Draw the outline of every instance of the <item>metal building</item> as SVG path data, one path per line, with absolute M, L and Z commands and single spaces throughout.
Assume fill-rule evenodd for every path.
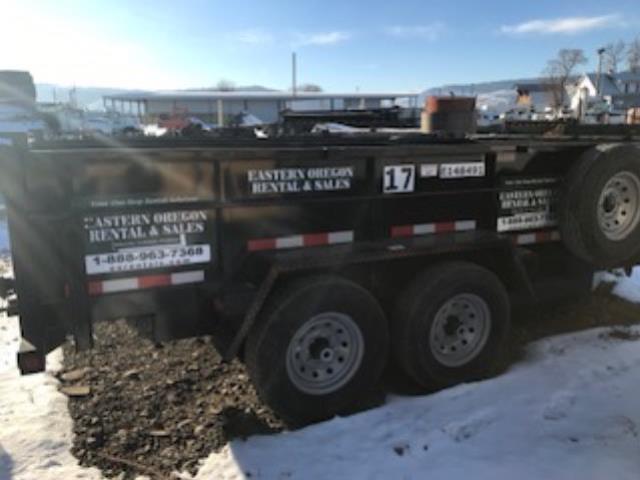
M 103 100 L 105 109 L 125 114 L 132 114 L 151 119 L 164 115 L 180 113 L 196 116 L 204 121 L 224 125 L 240 113 L 249 113 L 266 123 L 277 122 L 281 111 L 288 109 L 296 111 L 366 109 L 389 107 L 396 105 L 409 108 L 416 108 L 419 95 L 411 93 L 350 93 L 344 94 L 317 92 L 298 92 L 294 95 L 290 92 L 272 91 L 202 91 L 178 91 L 136 92 L 105 96 Z

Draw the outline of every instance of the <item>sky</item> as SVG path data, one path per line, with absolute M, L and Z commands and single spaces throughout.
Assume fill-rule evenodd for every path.
M 291 87 L 291 52 L 297 52 L 298 83 L 316 83 L 328 92 L 414 92 L 451 83 L 472 83 L 537 76 L 560 48 L 583 48 L 591 62 L 585 69 L 596 69 L 596 49 L 617 39 L 628 41 L 640 35 L 640 0 L 561 0 L 369 0 L 365 1 L 329 0 L 179 0 L 86 0 L 0 0 L 0 69 L 29 69 L 37 83 L 143 89 L 147 90 L 211 87 L 224 78 L 238 85 L 262 85 L 283 90 Z

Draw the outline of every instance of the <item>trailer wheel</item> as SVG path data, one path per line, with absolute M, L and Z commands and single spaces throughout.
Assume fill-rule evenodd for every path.
M 559 212 L 561 234 L 565 244 L 572 253 L 598 267 L 607 268 L 619 266 L 635 258 L 640 251 L 640 150 L 635 146 L 626 145 L 622 146 L 602 146 L 588 151 L 573 167 L 569 173 Z
M 249 336 L 246 346 L 246 364 L 258 393 L 277 413 L 291 424 L 299 425 L 328 418 L 351 409 L 366 392 L 376 386 L 387 360 L 388 344 L 388 328 L 384 313 L 375 298 L 361 286 L 345 279 L 331 276 L 318 276 L 292 282 L 273 298 Z
M 416 278 L 405 292 L 398 298 L 392 330 L 393 353 L 398 364 L 407 374 L 424 387 L 441 387 L 485 377 L 492 373 L 502 358 L 510 323 L 510 309 L 508 295 L 503 285 L 493 273 L 474 264 L 463 262 L 451 262 L 430 267 Z

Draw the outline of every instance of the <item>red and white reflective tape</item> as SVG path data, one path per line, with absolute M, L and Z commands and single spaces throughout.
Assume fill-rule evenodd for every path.
M 317 246 L 339 244 L 352 243 L 354 238 L 354 231 L 338 231 L 334 232 L 314 233 L 274 238 L 248 240 L 248 247 L 249 252 L 269 250 Z
M 459 220 L 455 221 L 420 224 L 408 225 L 391 226 L 391 237 L 395 238 L 434 234 L 458 232 L 471 231 L 476 230 L 476 220 Z
M 193 271 L 179 272 L 168 274 L 152 275 L 127 278 L 89 282 L 88 287 L 88 291 L 89 295 L 98 295 L 108 293 L 112 293 L 151 288 L 157 287 L 170 286 L 202 282 L 204 281 L 204 271 Z
M 533 232 L 522 234 L 518 234 L 513 236 L 513 240 L 516 245 L 528 245 L 548 242 L 557 241 L 561 239 L 559 231 L 543 231 Z

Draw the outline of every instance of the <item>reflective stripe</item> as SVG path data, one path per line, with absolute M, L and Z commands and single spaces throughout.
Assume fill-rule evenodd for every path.
M 456 221 L 455 224 L 455 230 L 458 231 L 471 231 L 476 229 L 476 221 L 474 220 L 463 220 L 461 221 Z
M 354 231 L 339 231 L 337 232 L 332 232 L 328 234 L 328 240 L 329 244 L 352 243 L 354 240 Z
M 305 234 L 303 238 L 303 246 L 312 246 L 325 245 L 329 243 L 329 234 L 325 233 L 320 233 L 316 234 Z
M 252 252 L 256 251 L 280 249 L 308 247 L 336 244 L 352 243 L 354 240 L 354 232 L 350 230 L 346 231 L 310 233 L 284 237 L 249 240 L 247 244 L 248 251 Z
M 559 231 L 540 231 L 538 232 L 532 232 L 524 234 L 519 234 L 514 236 L 513 239 L 514 243 L 518 245 L 528 245 L 547 242 L 557 241 L 561 239 Z
M 287 237 L 276 238 L 276 249 L 291 248 L 300 247 L 304 246 L 304 237 L 300 235 L 295 236 L 291 236 Z
M 270 250 L 276 248 L 276 239 L 258 239 L 254 240 L 250 240 L 248 243 L 248 250 L 251 251 Z
M 469 231 L 476 229 L 476 220 L 458 220 L 456 221 L 440 222 L 421 224 L 392 226 L 390 234 L 392 238 L 424 235 L 446 233 Z
M 109 293 L 121 291 L 132 290 L 138 289 L 138 278 L 125 278 L 127 279 L 107 280 L 102 282 L 102 293 Z
M 93 281 L 88 283 L 88 291 L 89 295 L 99 295 L 105 293 L 112 293 L 143 289 L 202 282 L 206 279 L 203 270 L 196 271 L 178 272 L 170 274 L 154 275 L 99 281 Z
M 419 225 L 414 225 L 412 230 L 412 234 L 417 235 L 421 235 L 432 234 L 436 232 L 436 228 L 435 224 L 417 224 Z
M 155 275 L 153 276 L 146 276 L 138 278 L 138 284 L 137 288 L 143 289 L 146 288 L 151 288 L 163 286 L 167 286 L 171 284 L 171 277 L 168 275 Z
M 205 280 L 204 275 L 204 271 L 189 271 L 187 272 L 179 272 L 171 274 L 171 284 L 174 285 L 202 282 Z
M 395 226 L 391 227 L 391 237 L 397 238 L 398 237 L 404 237 L 413 236 L 414 234 L 414 227 L 411 225 L 405 225 L 403 226 Z

